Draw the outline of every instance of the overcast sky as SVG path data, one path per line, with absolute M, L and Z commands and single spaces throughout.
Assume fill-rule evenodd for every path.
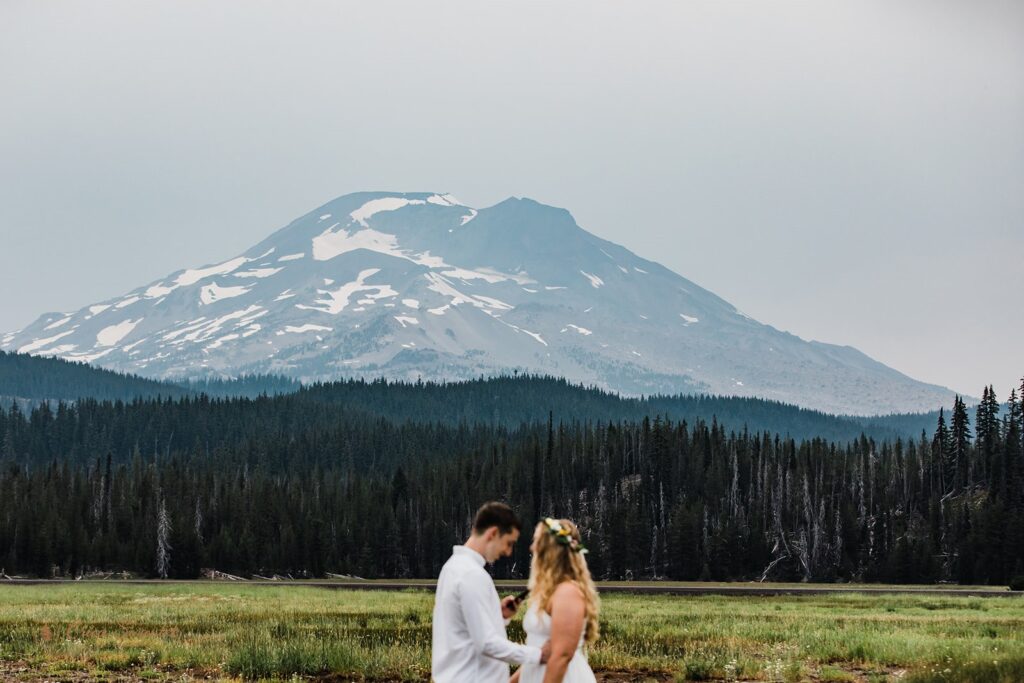
M 1024 4 L 1017 2 L 569 2 L 366 2 L 156 1 L 68 2 L 1 0 L 0 16 L 0 331 L 19 329 L 46 311 L 70 311 L 189 267 L 231 258 L 306 211 L 341 194 L 361 190 L 442 191 L 480 208 L 517 195 L 568 208 L 584 228 L 671 268 L 764 322 L 805 338 L 850 345 L 911 376 L 976 396 L 991 382 L 1002 400 L 1024 372 Z

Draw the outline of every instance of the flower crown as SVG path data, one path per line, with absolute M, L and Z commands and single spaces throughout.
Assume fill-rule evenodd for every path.
M 553 518 L 547 517 L 544 522 L 550 534 L 554 536 L 557 542 L 568 547 L 571 551 L 586 555 L 589 551 L 580 541 L 572 537 L 570 528 L 564 526 L 557 520 Z

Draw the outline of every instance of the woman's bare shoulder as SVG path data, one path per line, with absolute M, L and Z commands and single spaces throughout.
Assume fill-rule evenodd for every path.
M 553 600 L 577 601 L 582 602 L 584 599 L 583 591 L 579 585 L 572 581 L 564 581 L 557 585 L 552 595 Z

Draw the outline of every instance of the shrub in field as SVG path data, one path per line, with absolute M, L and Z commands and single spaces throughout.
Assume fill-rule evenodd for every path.
M 230 673 L 239 675 L 246 679 L 252 679 L 269 676 L 274 673 L 275 665 L 273 654 L 264 639 L 252 634 L 237 644 L 225 665 L 225 669 Z
M 273 624 L 263 631 L 247 634 L 236 642 L 225 666 L 227 671 L 247 679 L 294 675 L 313 676 L 329 672 L 355 674 L 367 668 L 363 656 L 349 643 L 300 634 L 287 625 Z M 280 633 L 290 633 L 285 637 L 280 637 Z
M 715 668 L 711 662 L 704 660 L 692 660 L 686 662 L 685 669 L 685 675 L 676 679 L 683 681 L 700 681 L 711 680 Z
M 99 668 L 109 671 L 125 671 L 142 666 L 144 664 L 143 657 L 137 652 L 131 651 L 129 652 L 119 653 L 105 657 L 98 663 Z
M 822 667 L 818 673 L 819 680 L 823 682 L 834 683 L 851 683 L 857 679 L 851 674 L 835 667 L 826 665 Z
M 1009 584 L 1009 588 L 1013 591 L 1024 591 L 1024 575 L 1018 575 L 1011 580 Z
M 26 655 L 36 647 L 40 639 L 40 633 L 37 626 L 25 624 L 6 624 L 0 623 L 0 660 L 17 658 Z

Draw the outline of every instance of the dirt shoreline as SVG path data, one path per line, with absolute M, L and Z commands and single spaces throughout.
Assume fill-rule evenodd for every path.
M 927 588 L 873 587 L 861 584 L 826 584 L 802 586 L 780 585 L 682 585 L 641 583 L 636 585 L 598 585 L 598 592 L 605 593 L 646 594 L 659 595 L 725 595 L 748 596 L 821 595 L 848 593 L 879 595 L 915 595 L 926 596 L 1006 598 L 1024 597 L 1024 592 L 995 587 L 991 589 Z M 0 585 L 59 585 L 63 584 L 146 585 L 202 585 L 289 586 L 308 587 L 341 590 L 355 590 L 390 591 L 415 589 L 433 591 L 436 585 L 430 581 L 388 581 L 250 580 L 241 581 L 120 579 L 112 580 L 32 579 L 9 579 L 0 581 Z M 502 583 L 498 585 L 499 591 L 518 592 L 526 588 L 525 583 Z
M 217 670 L 159 668 L 159 675 L 154 676 L 152 668 L 145 673 L 123 672 L 112 672 L 105 674 L 83 671 L 35 671 L 25 662 L 0 661 L 0 680 L 4 683 L 83 683 L 89 681 L 103 681 L 107 683 L 151 683 L 155 681 L 186 683 L 202 681 L 239 681 L 244 679 L 227 675 Z M 597 683 L 669 683 L 682 680 L 671 674 L 648 671 L 595 671 Z M 305 676 L 300 679 L 314 683 L 402 683 L 403 679 L 355 678 L 348 675 L 329 674 L 318 676 Z M 842 670 L 856 683 L 864 683 L 876 679 L 880 672 L 854 668 Z M 894 668 L 884 673 L 898 678 L 905 674 L 905 670 Z M 755 679 L 737 679 L 734 683 L 764 683 Z M 813 683 L 823 679 L 812 673 L 806 680 Z M 429 679 L 423 679 L 424 683 L 429 683 Z

